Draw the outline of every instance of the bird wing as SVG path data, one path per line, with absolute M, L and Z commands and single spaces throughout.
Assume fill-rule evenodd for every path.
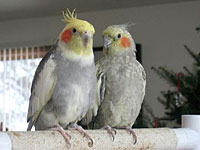
M 105 89 L 106 80 L 106 76 L 105 73 L 103 73 L 101 69 L 100 64 L 98 61 L 96 64 L 96 68 L 97 82 L 97 95 L 96 102 L 98 106 L 101 104 L 104 99 L 105 91 L 106 87 Z
M 29 122 L 29 125 L 27 130 L 31 130 L 32 127 L 34 123 L 37 119 L 40 113 L 44 107 L 48 102 L 51 99 L 56 82 L 56 78 L 54 74 L 54 70 L 56 65 L 54 59 L 54 50 L 50 50 L 45 56 L 40 63 L 37 69 L 32 83 L 30 100 L 29 102 L 29 106 L 27 118 L 27 122 Z
M 141 100 L 143 101 L 145 94 L 146 82 L 146 74 L 144 69 L 142 65 L 137 61 L 136 62 L 136 63 L 139 69 L 140 74 L 141 72 L 142 81 L 142 85 L 143 87 L 141 92 L 143 92 L 142 96 L 143 98 Z
M 88 111 L 85 117 L 84 118 L 83 120 L 82 118 L 81 124 L 84 125 L 88 125 L 92 122 L 93 116 L 94 118 L 97 114 L 98 110 L 104 99 L 105 90 L 106 76 L 101 70 L 100 68 L 100 64 L 98 61 L 96 64 L 96 72 L 97 80 L 97 84 L 96 99 L 92 108 L 88 110 Z

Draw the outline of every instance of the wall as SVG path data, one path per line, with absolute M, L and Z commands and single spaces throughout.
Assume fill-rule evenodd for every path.
M 163 116 L 163 109 L 160 103 L 157 102 L 157 98 L 160 94 L 160 90 L 170 87 L 165 82 L 159 79 L 151 69 L 152 66 L 158 66 L 165 65 L 177 71 L 181 71 L 184 65 L 191 66 L 192 60 L 182 46 L 186 44 L 198 53 L 200 47 L 199 36 L 194 29 L 196 26 L 200 25 L 200 1 L 195 2 L 189 2 L 170 4 L 130 8 L 126 9 L 119 9 L 84 13 L 78 14 L 79 18 L 86 19 L 95 25 L 96 31 L 94 46 L 101 46 L 102 44 L 101 32 L 108 25 L 126 23 L 130 21 L 136 23 L 136 25 L 131 27 L 130 30 L 136 42 L 142 44 L 143 65 L 147 73 L 147 78 L 146 101 L 153 109 L 156 116 Z M 53 17 L 35 18 L 23 20 L 14 20 L 0 23 L 0 47 L 10 47 L 22 45 L 41 45 L 53 43 L 56 38 L 63 27 L 64 23 L 60 21 L 62 16 L 51 16 Z

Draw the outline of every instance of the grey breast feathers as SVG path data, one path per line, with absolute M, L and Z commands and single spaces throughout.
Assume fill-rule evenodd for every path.
M 100 69 L 100 65 L 99 60 L 96 64 L 96 72 L 97 82 L 96 87 L 97 85 L 96 90 L 96 98 L 93 105 L 91 109 L 89 109 L 87 113 L 83 119 L 81 120 L 80 124 L 82 125 L 86 125 L 91 126 L 88 124 L 92 124 L 92 119 L 97 115 L 98 111 L 99 108 L 102 103 L 103 99 L 104 99 L 105 89 L 106 76 L 105 75 Z M 90 126 L 89 128 L 91 128 Z

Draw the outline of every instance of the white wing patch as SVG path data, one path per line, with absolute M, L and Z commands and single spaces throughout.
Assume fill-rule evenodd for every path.
M 28 116 L 27 118 L 32 117 L 32 121 L 35 121 L 38 117 L 38 116 L 43 108 L 48 102 L 50 100 L 53 93 L 54 88 L 56 83 L 56 78 L 54 74 L 54 70 L 56 65 L 51 56 L 46 63 L 45 63 L 41 72 L 39 73 L 38 78 L 34 86 L 34 90 L 33 88 L 32 93 L 30 100 Z

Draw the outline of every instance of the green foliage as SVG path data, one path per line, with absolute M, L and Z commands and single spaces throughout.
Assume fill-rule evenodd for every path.
M 180 105 L 180 106 L 176 104 L 178 94 L 179 94 L 177 90 L 177 83 L 179 79 L 177 73 L 178 75 L 178 73 L 165 67 L 157 67 L 159 68 L 152 67 L 152 71 L 153 69 L 157 75 L 158 75 L 165 80 L 172 86 L 174 87 L 174 90 L 162 91 L 161 92 L 162 98 L 158 97 L 158 101 L 163 105 L 165 106 L 166 112 L 165 111 L 166 117 L 160 118 L 159 119 L 159 120 L 164 121 L 176 121 L 179 125 L 181 122 L 181 115 L 186 114 L 200 114 L 200 54 L 197 54 L 190 50 L 190 48 L 185 45 L 184 47 L 189 54 L 194 60 L 194 62 L 192 65 L 193 70 L 189 70 L 186 66 L 183 67 L 184 71 L 182 72 L 181 73 L 180 83 L 181 87 L 180 92 L 182 96 L 181 101 L 184 103 Z M 200 31 L 200 27 L 199 27 L 195 30 Z

